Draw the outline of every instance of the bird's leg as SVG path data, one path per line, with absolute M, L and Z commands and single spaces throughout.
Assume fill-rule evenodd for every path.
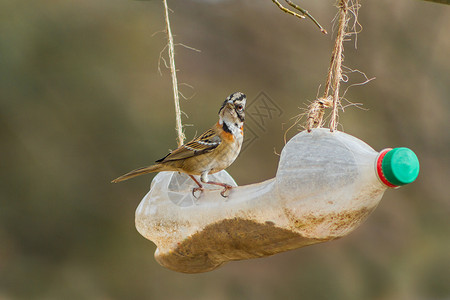
M 193 188 L 192 193 L 192 194 L 194 197 L 194 198 L 198 199 L 195 194 L 197 191 L 201 191 L 202 192 L 204 190 L 203 187 L 194 176 L 190 175 L 189 175 L 194 181 L 198 186 L 199 187 Z M 200 194 L 201 196 L 201 193 Z
M 207 172 L 203 172 L 205 173 L 202 173 L 201 178 L 200 176 L 201 182 L 208 184 L 216 185 L 224 187 L 224 189 L 220 194 L 225 198 L 229 196 L 225 194 L 227 193 L 226 192 L 231 189 L 232 189 L 232 186 L 224 183 L 215 182 L 213 181 L 208 181 L 207 175 L 209 174 Z

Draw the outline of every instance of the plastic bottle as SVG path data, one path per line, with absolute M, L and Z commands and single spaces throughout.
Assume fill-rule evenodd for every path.
M 155 257 L 160 264 L 175 271 L 190 273 L 210 271 L 228 261 L 262 257 L 345 236 L 359 226 L 376 207 L 387 187 L 395 187 L 413 182 L 418 175 L 419 169 L 418 159 L 412 151 L 406 148 L 386 149 L 378 153 L 361 140 L 341 132 L 331 132 L 327 129 L 315 129 L 310 133 L 302 132 L 293 137 L 285 146 L 281 154 L 279 166 L 275 178 L 259 183 L 233 188 L 229 198 L 223 199 L 218 189 L 205 191 L 198 200 L 193 197 L 191 191 L 195 184 L 186 175 L 170 172 L 161 172 L 154 179 L 150 190 L 136 210 L 136 226 L 138 231 L 157 245 Z M 213 175 L 212 180 L 236 185 L 227 172 L 223 171 Z

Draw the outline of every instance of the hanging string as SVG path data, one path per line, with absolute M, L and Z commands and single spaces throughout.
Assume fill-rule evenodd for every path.
M 348 5 L 347 0 L 339 0 L 339 11 L 338 30 L 337 34 L 334 48 L 333 52 L 333 56 L 330 67 L 331 71 L 333 74 L 333 81 L 332 85 L 333 93 L 333 108 L 331 116 L 330 125 L 330 131 L 334 132 L 333 131 L 337 129 L 337 123 L 338 107 L 340 99 L 339 96 L 340 84 L 342 77 L 343 46 L 344 39 L 348 23 Z M 326 94 L 328 96 L 329 88 L 329 84 L 327 81 Z M 330 79 L 330 76 L 327 77 Z
M 178 147 L 183 145 L 185 137 L 183 132 L 183 128 L 181 118 L 181 112 L 179 98 L 178 83 L 176 73 L 175 61 L 174 56 L 174 44 L 173 37 L 170 25 L 169 14 L 169 9 L 167 4 L 167 0 L 163 0 L 165 13 L 166 31 L 168 41 L 168 45 L 169 65 L 171 73 L 173 89 L 174 102 L 175 106 L 176 120 L 176 127 L 175 127 L 177 134 L 177 141 Z
M 308 108 L 306 125 L 306 129 L 310 132 L 312 128 L 322 127 L 325 107 L 326 108 L 332 107 L 332 110 L 330 122 L 330 131 L 334 132 L 337 128 L 338 108 L 340 104 L 340 98 L 339 94 L 340 88 L 340 83 L 342 79 L 343 45 L 344 40 L 347 34 L 347 30 L 349 19 L 349 3 L 353 0 L 338 0 L 337 6 L 339 10 L 338 17 L 338 28 L 327 77 L 323 97 L 316 99 Z M 355 21 L 358 15 L 354 13 Z M 331 89 L 333 93 L 329 93 Z

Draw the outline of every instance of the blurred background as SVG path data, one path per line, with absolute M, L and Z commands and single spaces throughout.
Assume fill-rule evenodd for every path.
M 230 263 L 213 272 L 194 275 L 179 274 L 159 266 L 152 257 L 156 246 L 138 234 L 134 226 L 134 210 L 148 190 L 153 174 L 113 186 L 109 181 L 125 172 L 151 163 L 176 147 L 170 73 L 161 65 L 162 75 L 158 73 L 158 58 L 165 45 L 162 1 L 79 0 L 75 1 L 4 1 L 0 3 L 0 286 L 0 299 L 398 299 L 450 299 L 450 150 L 449 118 L 450 72 L 450 7 L 423 1 L 399 0 L 363 1 L 359 17 L 363 30 L 358 36 L 356 50 L 354 40 L 345 44 L 345 65 L 377 78 L 366 85 L 349 88 L 346 98 L 364 108 L 348 107 L 340 115 L 340 129 L 365 141 L 378 151 L 387 147 L 405 146 L 415 150 L 421 162 L 421 173 L 415 183 L 397 190 L 388 190 L 379 206 L 361 227 L 345 238 L 304 248 L 262 259 Z M 332 20 L 337 11 L 333 1 L 300 1 L 330 33 L 324 36 L 308 19 L 300 20 L 283 13 L 270 1 L 199 1 L 173 0 L 168 3 L 172 9 L 171 20 L 176 41 L 202 51 L 198 53 L 178 45 L 176 52 L 179 81 L 191 85 L 181 85 L 181 92 L 190 99 L 181 101 L 186 135 L 190 139 L 216 122 L 219 105 L 232 91 L 246 92 L 250 104 L 262 94 L 278 106 L 278 112 L 262 120 L 249 118 L 246 127 L 246 148 L 228 170 L 240 186 L 274 177 L 286 129 L 293 124 L 293 118 L 314 99 L 324 83 L 333 44 Z M 350 83 L 363 82 L 364 77 L 350 73 Z M 289 138 L 298 131 L 297 127 L 288 132 Z

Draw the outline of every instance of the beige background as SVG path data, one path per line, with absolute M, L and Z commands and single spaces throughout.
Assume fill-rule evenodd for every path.
M 363 1 L 359 19 L 363 27 L 355 50 L 353 41 L 345 44 L 345 65 L 377 79 L 366 85 L 350 88 L 346 96 L 352 102 L 363 103 L 366 111 L 350 106 L 340 116 L 340 129 L 365 141 L 377 150 L 387 147 L 405 146 L 415 150 L 421 162 L 421 172 L 416 183 L 398 190 L 388 190 L 378 208 L 358 230 L 341 240 L 313 246 L 263 259 L 231 263 L 214 272 L 197 275 L 178 274 L 160 267 L 153 258 L 154 245 L 140 236 L 134 228 L 134 210 L 147 191 L 153 175 L 116 185 L 109 184 L 110 180 L 127 171 L 153 162 L 175 147 L 174 115 L 169 73 L 158 74 L 158 57 L 165 44 L 165 34 L 151 35 L 164 28 L 161 1 L 47 1 L 3 1 L 0 5 L 0 167 L 0 299 L 372 299 L 450 299 L 449 137 L 450 11 L 448 6 L 415 0 Z M 257 136 L 228 170 L 239 184 L 249 184 L 275 176 L 279 152 L 284 144 L 283 135 L 295 115 L 315 98 L 319 85 L 324 83 L 332 46 L 332 34 L 325 36 L 308 20 L 298 20 L 281 12 L 269 1 L 174 1 L 169 2 L 176 42 L 200 49 L 199 53 L 180 47 L 176 49 L 179 80 L 194 87 L 181 86 L 182 93 L 193 98 L 180 104 L 189 118 L 183 117 L 188 138 L 202 132 L 217 121 L 217 112 L 223 99 L 233 91 L 245 91 L 251 103 L 262 90 L 279 106 L 281 114 L 265 118 L 262 128 L 248 118 L 245 138 Z M 312 13 L 331 34 L 334 1 L 305 1 L 300 4 Z M 362 78 L 355 74 L 350 76 L 350 83 L 362 82 Z

